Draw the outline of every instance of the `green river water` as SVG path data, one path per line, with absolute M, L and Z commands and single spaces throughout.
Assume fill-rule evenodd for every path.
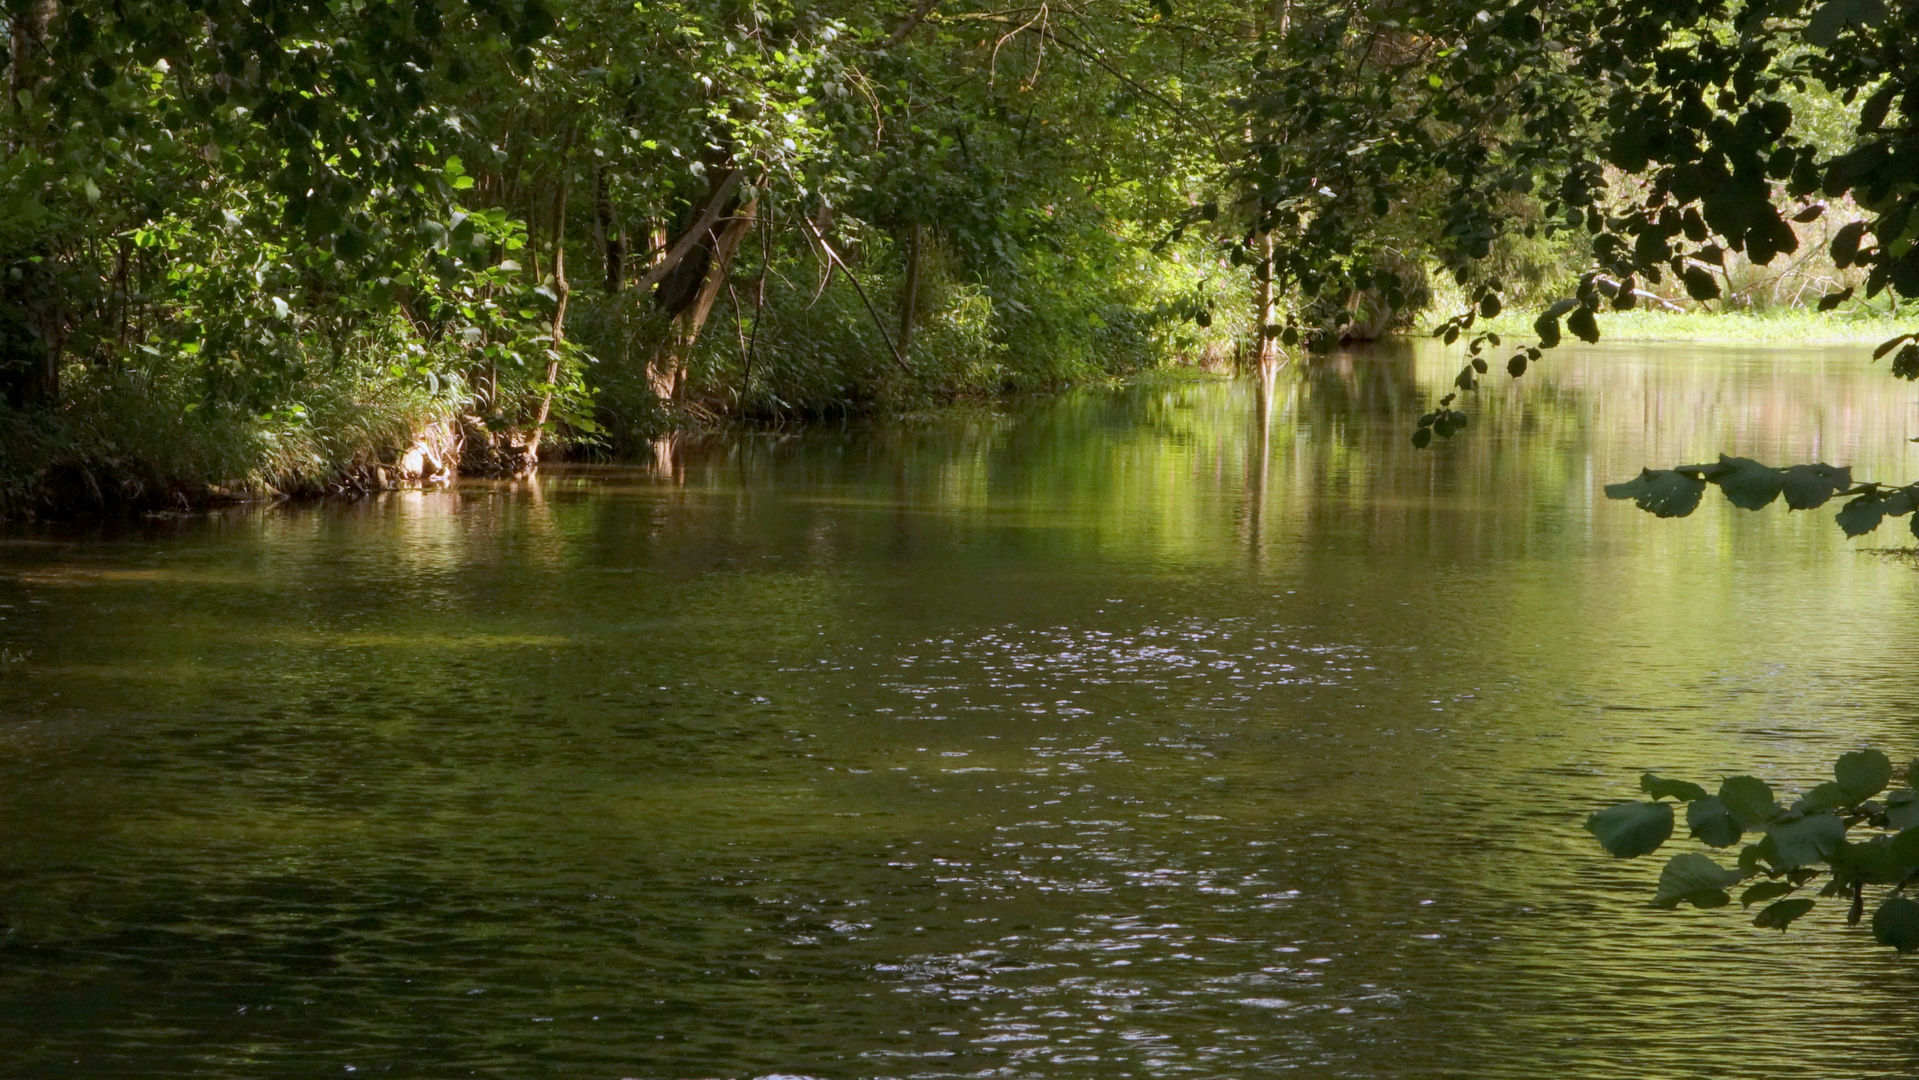
M 1908 1077 L 1919 1071 L 1919 963 L 1875 946 L 1829 902 L 1782 937 L 1739 911 L 1649 910 L 1658 860 L 1610 861 L 1579 827 L 1589 810 L 1632 794 L 1641 769 L 1709 782 L 1728 769 L 1808 787 L 1840 751 L 1874 743 L 1901 761 L 1919 751 L 1919 694 L 1910 669 L 1919 568 L 1868 548 L 1912 543 L 1902 521 L 1850 543 L 1822 512 L 1737 512 L 1717 497 L 1678 523 L 1603 499 L 1603 483 L 1725 451 L 1777 464 L 1820 459 L 1900 483 L 1914 476 L 1915 394 L 1853 348 L 1631 345 L 1561 350 L 1520 383 L 1488 387 L 1463 435 L 1422 453 L 1406 437 L 1457 368 L 1457 352 L 1424 345 L 1330 358 L 1282 379 L 1263 421 L 1253 387 L 1211 382 L 1075 392 L 989 417 L 722 439 L 683 446 L 672 469 L 569 467 L 527 482 L 88 529 L 15 529 L 0 546 L 0 1077 L 1230 1077 Z

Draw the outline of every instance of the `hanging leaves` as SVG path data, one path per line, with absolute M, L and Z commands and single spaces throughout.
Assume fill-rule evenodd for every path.
M 1853 896 L 1853 921 L 1857 921 L 1867 889 L 1885 889 L 1871 923 L 1875 940 L 1904 952 L 1919 951 L 1919 902 L 1903 894 L 1919 877 L 1919 792 L 1908 784 L 1889 791 L 1897 772 L 1886 755 L 1872 748 L 1842 753 L 1833 767 L 1834 779 L 1820 784 L 1789 807 L 1782 807 L 1769 784 L 1749 775 L 1726 778 L 1714 796 L 1695 784 L 1642 773 L 1639 787 L 1655 798 L 1684 802 L 1692 836 L 1714 847 L 1732 847 L 1749 830 L 1763 834 L 1740 849 L 1736 865 L 1728 868 L 1702 852 L 1681 852 L 1670 857 L 1660 871 L 1652 904 L 1670 909 L 1686 903 L 1703 910 L 1729 905 L 1733 885 L 1758 877 L 1737 894 L 1740 905 L 1749 909 L 1764 904 L 1752 917 L 1753 926 L 1782 930 L 1814 909 L 1816 898 L 1792 895 L 1823 877 L 1827 881 L 1819 896 Z M 1626 858 L 1655 851 L 1670 838 L 1672 802 L 1629 802 L 1592 814 L 1585 825 L 1610 855 Z
M 1663 518 L 1688 516 L 1696 509 L 1706 485 L 1704 481 L 1679 470 L 1658 470 L 1644 469 L 1639 477 L 1631 481 L 1606 485 L 1606 496 L 1613 499 L 1632 499 L 1639 508 Z

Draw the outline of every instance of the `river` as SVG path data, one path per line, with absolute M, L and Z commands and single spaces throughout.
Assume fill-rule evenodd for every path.
M 1407 435 L 1459 365 L 1457 351 L 1424 344 L 1327 358 L 1282 378 L 1266 411 L 1250 385 L 1172 382 L 1080 391 L 994 413 L 688 443 L 671 468 L 568 467 L 526 482 L 86 528 L 14 528 L 0 546 L 0 1076 L 81 1077 L 1119 1077 L 1907 1077 L 1919 1070 L 1918 962 L 1874 945 L 1829 901 L 1786 934 L 1751 928 L 1749 912 L 1649 909 L 1659 859 L 1609 860 L 1579 827 L 1587 812 L 1633 794 L 1640 770 L 1707 782 L 1743 770 L 1801 790 L 1847 748 L 1919 751 L 1911 657 L 1919 568 L 1870 548 L 1912 545 L 1903 520 L 1847 542 L 1830 513 L 1740 512 L 1712 492 L 1693 518 L 1665 522 L 1603 497 L 1604 483 L 1726 451 L 1779 465 L 1817 458 L 1900 483 L 1914 475 L 1915 394 L 1852 346 L 1617 345 L 1559 350 L 1518 383 L 1490 379 L 1463 434 L 1419 452 Z

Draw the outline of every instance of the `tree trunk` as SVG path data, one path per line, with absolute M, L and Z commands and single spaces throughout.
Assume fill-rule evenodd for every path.
M 604 289 L 608 296 L 617 294 L 624 284 L 625 232 L 615 217 L 604 166 L 595 164 L 595 195 L 596 233 L 602 250 L 604 263 Z
M 36 88 L 41 80 L 44 58 L 48 52 L 47 38 L 57 7 L 57 0 L 30 0 L 15 7 L 9 38 L 9 93 L 16 103 L 20 90 Z
M 59 397 L 59 368 L 64 322 L 59 285 L 48 261 L 23 259 L 0 268 L 0 395 L 15 408 L 56 405 Z M 13 6 L 7 54 L 9 102 L 18 110 L 20 93 L 39 89 L 44 80 L 50 28 L 58 7 L 55 0 L 30 0 Z M 7 146 L 18 150 L 29 124 L 12 124 Z
M 683 397 L 687 362 L 726 278 L 741 243 L 754 224 L 757 203 L 755 199 L 739 207 L 729 216 L 713 223 L 706 238 L 702 238 L 704 276 L 696 285 L 689 300 L 676 316 L 667 341 L 657 353 L 648 370 L 649 383 L 660 401 L 678 401 Z M 683 265 L 691 262 L 690 256 Z
M 1276 340 L 1266 332 L 1273 323 L 1275 306 L 1273 293 L 1272 268 L 1273 241 L 1270 233 L 1262 232 L 1257 236 L 1261 262 L 1257 270 L 1254 301 L 1254 327 L 1255 339 L 1253 351 L 1254 366 L 1262 379 L 1268 378 L 1277 359 Z
M 899 334 L 899 353 L 902 357 L 909 356 L 916 326 L 919 301 L 921 268 L 923 249 L 923 225 L 916 223 L 909 228 L 905 256 L 905 264 L 899 304 L 900 313 Z
M 565 243 L 561 239 L 555 246 L 553 262 L 554 289 L 557 299 L 550 332 L 552 354 L 545 373 L 546 386 L 539 403 L 525 450 L 525 465 L 529 468 L 537 464 L 540 445 L 549 416 L 554 392 L 553 387 L 559 375 L 560 360 L 564 341 L 564 324 L 571 290 L 565 274 Z
M 59 371 L 64 325 L 60 291 L 49 261 L 22 260 L 0 268 L 0 395 L 14 408 L 54 407 L 60 398 Z
M 563 170 L 557 194 L 553 234 L 553 277 L 556 302 L 550 329 L 551 355 L 545 373 L 545 384 L 525 449 L 523 467 L 529 470 L 537 465 L 539 450 L 550 411 L 564 344 L 564 325 L 571 291 L 565 271 L 565 240 L 568 193 L 567 178 Z

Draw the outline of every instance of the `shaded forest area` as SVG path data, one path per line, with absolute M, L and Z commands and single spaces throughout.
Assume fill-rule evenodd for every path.
M 1283 355 L 1392 332 L 1437 302 L 1468 392 L 1495 362 L 1517 378 L 1567 331 L 1592 340 L 1601 312 L 1646 303 L 1880 305 L 1919 289 L 1916 11 L 1871 0 L 1752 3 L 1170 2 L 807 4 L 693 0 L 8 0 L 0 236 L 0 512 L 185 505 L 220 494 L 362 490 L 465 471 L 513 475 L 558 452 L 631 456 L 688 423 L 801 421 L 1050 387 L 1183 360 L 1270 373 Z M 1518 344 L 1475 324 L 1514 305 L 1540 316 Z M 1451 396 L 1425 419 L 1425 441 L 1464 424 Z M 1898 374 L 1919 374 L 1919 339 L 1888 342 Z

